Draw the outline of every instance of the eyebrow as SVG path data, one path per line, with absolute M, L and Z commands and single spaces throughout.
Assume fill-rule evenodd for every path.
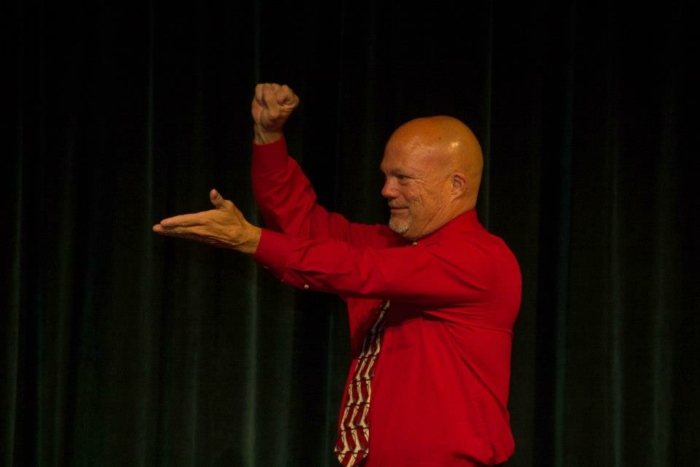
M 380 166 L 380 171 L 386 175 L 398 176 L 399 175 L 409 177 L 415 177 L 415 173 L 413 173 L 404 169 L 395 168 L 389 171 L 390 172 L 385 172 Z

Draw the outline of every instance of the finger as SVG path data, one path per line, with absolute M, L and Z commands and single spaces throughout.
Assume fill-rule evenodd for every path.
M 276 95 L 277 101 L 279 105 L 286 106 L 294 106 L 298 102 L 298 98 L 288 85 L 283 85 L 277 90 Z
M 191 240 L 202 241 L 204 237 L 191 233 L 189 229 L 178 228 L 177 229 L 167 230 L 169 229 L 157 230 L 153 229 L 159 234 L 163 236 L 171 237 L 180 238 Z
M 193 214 L 187 214 L 175 216 L 161 220 L 160 225 L 164 230 L 170 230 L 181 227 L 186 228 L 198 226 L 202 225 L 201 218 L 201 213 L 195 213 Z
M 179 227 L 171 229 L 162 229 L 156 230 L 154 227 L 154 231 L 164 236 L 178 238 L 195 241 L 212 245 L 219 246 L 225 245 L 225 242 L 223 242 L 215 235 L 211 231 L 197 227 Z
M 260 105 L 264 107 L 265 106 L 264 95 L 264 91 L 266 84 L 267 83 L 260 83 L 256 85 L 254 94 L 254 98 L 257 102 Z
M 271 118 L 272 119 L 276 118 L 279 114 L 279 103 L 276 95 L 279 87 L 280 86 L 272 84 L 274 85 L 265 85 L 263 91 L 264 106 L 266 107 Z

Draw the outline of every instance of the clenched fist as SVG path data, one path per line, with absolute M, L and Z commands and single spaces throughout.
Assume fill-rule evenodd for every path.
M 299 104 L 299 97 L 286 85 L 282 85 L 271 83 L 261 83 L 256 86 L 255 93 L 251 106 L 251 111 L 254 122 L 255 142 L 259 144 L 264 144 L 273 142 L 281 138 L 284 125 L 290 115 Z

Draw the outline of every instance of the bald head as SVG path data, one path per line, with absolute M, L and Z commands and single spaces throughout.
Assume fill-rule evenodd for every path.
M 470 128 L 458 119 L 448 116 L 432 116 L 412 120 L 402 125 L 392 134 L 387 145 L 396 147 L 403 151 L 410 152 L 417 160 L 421 160 L 435 170 L 448 173 L 455 172 L 462 172 L 467 179 L 468 184 L 466 196 L 471 199 L 471 207 L 475 206 L 483 168 L 483 158 L 480 144 Z
M 409 239 L 414 239 L 432 232 L 458 215 L 475 207 L 483 168 L 483 158 L 480 144 L 471 130 L 458 119 L 447 116 L 433 116 L 412 120 L 400 126 L 391 136 L 386 146 L 382 166 L 386 179 L 382 194 L 388 199 L 392 214 L 389 225 L 398 233 Z

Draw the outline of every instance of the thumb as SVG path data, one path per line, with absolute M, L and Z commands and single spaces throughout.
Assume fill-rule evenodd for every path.
M 225 200 L 216 189 L 212 189 L 210 192 L 210 200 L 213 206 L 217 208 L 218 208 L 222 207 L 225 201 Z

